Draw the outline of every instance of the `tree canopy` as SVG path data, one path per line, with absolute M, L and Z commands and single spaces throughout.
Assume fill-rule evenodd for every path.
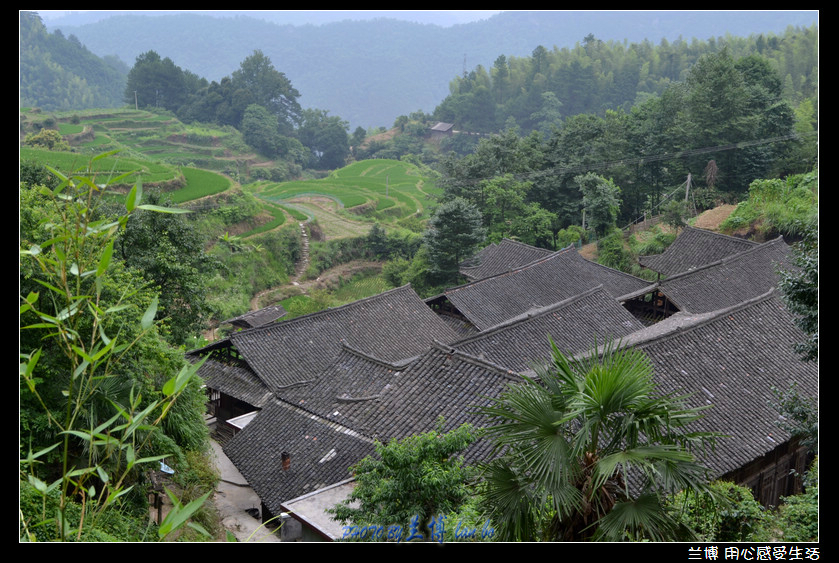
M 387 444 L 376 442 L 376 456 L 365 458 L 351 468 L 358 483 L 348 498 L 328 511 L 340 522 L 358 526 L 375 525 L 384 526 L 401 525 L 405 531 L 413 527 L 425 528 L 431 519 L 457 510 L 470 494 L 467 484 L 473 474 L 469 466 L 464 465 L 461 453 L 478 437 L 476 432 L 470 425 L 463 425 L 449 432 L 444 432 L 444 422 L 440 420 L 435 430 L 406 438 L 400 441 L 392 440 Z
M 428 251 L 429 267 L 430 273 L 442 283 L 457 280 L 460 262 L 471 256 L 484 240 L 485 234 L 481 215 L 475 206 L 461 198 L 455 198 L 450 201 L 440 204 L 428 224 L 428 228 L 424 236 L 424 244 Z
M 231 77 L 233 89 L 249 100 L 246 105 L 254 103 L 266 108 L 270 113 L 276 116 L 282 134 L 288 134 L 292 132 L 294 126 L 299 122 L 301 110 L 298 100 L 300 94 L 292 85 L 288 78 L 274 67 L 270 59 L 257 49 L 254 53 L 241 62 L 239 70 L 234 71 Z

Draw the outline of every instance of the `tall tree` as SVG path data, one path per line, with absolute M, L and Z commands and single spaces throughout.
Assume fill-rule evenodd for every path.
M 693 432 L 689 426 L 701 416 L 699 410 L 686 407 L 672 397 L 660 395 L 653 381 L 653 368 L 648 358 L 638 350 L 607 345 L 601 354 L 594 353 L 580 360 L 566 358 L 552 343 L 553 363 L 534 379 L 527 378 L 509 389 L 483 410 L 491 425 L 486 430 L 503 454 L 483 468 L 486 482 L 485 506 L 502 539 L 507 540 L 669 540 L 677 537 L 678 520 L 664 509 L 664 498 L 681 490 L 705 491 L 705 471 L 687 448 L 705 445 L 714 436 Z
M 245 59 L 240 65 L 239 69 L 232 73 L 232 85 L 234 89 L 250 99 L 247 105 L 253 103 L 263 106 L 277 117 L 281 133 L 285 135 L 291 134 L 293 127 L 299 122 L 301 109 L 298 100 L 300 94 L 293 86 L 285 74 L 275 69 L 270 59 L 259 50 L 255 50 L 253 54 Z
M 175 65 L 173 61 L 167 57 L 162 59 L 158 53 L 153 50 L 140 54 L 137 58 L 134 66 L 129 73 L 127 79 L 124 98 L 126 102 L 132 105 L 136 102 L 139 107 L 153 107 L 167 109 L 174 112 L 178 110 L 187 102 L 189 94 L 188 84 L 197 85 L 193 79 L 188 82 L 183 70 Z
M 206 279 L 217 263 L 205 254 L 203 243 L 191 224 L 180 214 L 165 214 L 147 210 L 137 210 L 128 220 L 124 230 L 116 242 L 115 249 L 126 265 L 136 270 L 154 286 L 159 295 L 159 306 L 156 316 L 157 321 L 164 321 L 168 328 L 168 338 L 175 345 L 180 345 L 200 333 L 209 312 L 206 291 Z M 166 203 L 158 194 L 149 194 L 146 204 L 156 206 Z
M 337 116 L 330 116 L 326 110 L 312 109 L 302 110 L 302 118 L 300 127 L 297 132 L 297 137 L 304 146 L 310 150 L 310 166 L 319 169 L 335 169 L 344 166 L 350 150 L 350 144 L 348 132 L 349 124 Z
M 691 69 L 685 82 L 686 94 L 685 98 L 684 125 L 692 148 L 721 147 L 719 152 L 706 152 L 688 160 L 692 170 L 699 176 L 708 160 L 714 159 L 719 167 L 718 184 L 724 191 L 745 191 L 751 181 L 766 176 L 775 150 L 775 144 L 765 142 L 793 132 L 794 115 L 789 105 L 781 100 L 781 83 L 776 73 L 766 61 L 757 57 L 749 57 L 735 61 L 725 47 L 718 53 L 701 56 Z M 759 141 L 754 145 L 732 150 L 731 145 Z
M 575 177 L 575 182 L 578 186 L 583 197 L 583 206 L 586 212 L 586 222 L 599 238 L 603 236 L 616 227 L 616 222 L 621 203 L 620 196 L 620 188 L 611 180 L 590 172 L 589 173 Z
M 428 251 L 430 273 L 442 284 L 457 281 L 460 262 L 471 256 L 477 247 L 484 241 L 486 233 L 482 223 L 481 214 L 475 206 L 461 198 L 455 198 L 450 201 L 441 204 L 429 221 L 424 237 L 424 244 Z
M 795 344 L 795 349 L 805 361 L 817 361 L 819 352 L 818 345 L 819 319 L 819 285 L 818 262 L 818 229 L 813 223 L 804 227 L 803 240 L 796 246 L 793 255 L 794 270 L 782 272 L 779 285 L 787 305 L 797 318 L 796 323 L 806 335 L 805 340 Z
M 280 144 L 279 126 L 276 115 L 272 114 L 265 108 L 257 104 L 251 104 L 245 109 L 240 128 L 244 141 L 266 156 L 273 157 L 277 155 Z

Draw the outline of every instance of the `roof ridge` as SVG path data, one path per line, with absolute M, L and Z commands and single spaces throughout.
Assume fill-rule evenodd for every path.
M 379 365 L 397 370 L 402 369 L 420 356 L 416 356 L 395 362 L 389 362 L 371 354 L 360 350 L 351 346 L 342 340 L 342 349 L 339 354 L 344 352 Z M 340 360 L 336 357 L 330 365 L 331 367 L 333 365 Z M 328 367 L 324 369 L 330 369 Z
M 463 351 L 450 345 L 445 344 L 435 340 L 435 342 L 430 351 L 436 350 L 443 353 L 455 355 L 462 360 L 492 371 L 513 381 L 519 381 L 520 377 L 518 373 L 503 366 L 478 357 Z
M 457 341 L 451 345 L 470 343 L 487 335 L 495 333 L 505 329 L 551 313 L 559 309 L 564 308 L 590 296 L 596 293 L 604 293 L 617 302 L 619 301 L 605 291 L 603 284 L 600 284 L 590 289 L 552 304 L 540 307 L 534 307 L 526 312 L 501 322 L 485 329 L 476 334 Z
M 678 273 L 668 277 L 660 282 L 656 282 L 654 285 L 670 281 L 705 270 L 735 261 L 743 258 L 743 256 L 756 253 L 768 248 L 778 245 L 778 243 L 785 244 L 782 236 L 780 236 L 764 243 L 759 243 L 751 248 L 729 255 L 711 263 L 702 265 L 690 270 Z
M 376 439 L 357 429 L 340 423 L 326 417 L 320 413 L 292 403 L 284 399 L 274 396 L 272 401 L 275 406 L 291 411 L 314 420 L 336 432 L 348 435 L 354 437 L 372 444 L 375 443 Z
M 654 342 L 663 341 L 696 329 L 711 323 L 727 315 L 735 313 L 771 299 L 778 293 L 777 289 L 771 288 L 767 292 L 731 306 L 705 313 L 678 313 L 670 317 L 669 319 L 630 334 L 621 339 L 621 346 L 642 346 Z M 659 332 L 663 328 L 665 332 Z M 668 323 L 670 319 L 674 320 Z
M 246 335 L 250 336 L 258 331 L 264 330 L 268 330 L 282 326 L 289 326 L 295 324 L 299 324 L 305 320 L 324 316 L 328 313 L 332 313 L 349 309 L 364 303 L 379 300 L 385 296 L 397 293 L 401 293 L 411 288 L 411 284 L 409 283 L 402 286 L 395 288 L 370 296 L 341 305 L 334 307 L 329 307 L 325 309 L 283 321 L 279 323 L 274 323 L 242 330 L 230 335 L 230 338 Z M 421 300 L 417 294 L 417 298 Z M 417 293 L 412 291 L 415 295 Z
M 717 237 L 729 239 L 733 241 L 744 242 L 749 243 L 753 245 L 759 245 L 760 243 L 752 240 L 714 231 L 707 229 L 703 229 L 695 227 L 689 225 L 685 225 L 684 229 L 705 234 L 709 234 Z
M 437 297 L 445 295 L 451 291 L 456 291 L 465 287 L 475 285 L 486 281 L 491 280 L 527 269 L 546 261 L 551 260 L 568 251 L 573 246 L 570 246 L 557 251 L 553 251 L 546 256 L 541 257 L 521 266 L 483 278 L 445 289 L 442 294 L 438 295 Z

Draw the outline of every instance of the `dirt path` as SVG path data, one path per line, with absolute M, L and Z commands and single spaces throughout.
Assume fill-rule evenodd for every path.
M 251 302 L 252 311 L 275 304 L 291 295 L 300 294 L 305 295 L 316 289 L 325 289 L 331 286 L 337 285 L 339 278 L 345 280 L 362 271 L 372 269 L 381 269 L 382 262 L 358 260 L 336 266 L 322 273 L 318 278 L 310 280 L 303 280 L 266 290 L 254 297 Z
M 367 233 L 370 227 L 369 223 L 359 222 L 345 217 L 338 213 L 339 205 L 332 198 L 308 196 L 286 200 L 286 202 L 309 210 L 314 216 L 328 241 L 330 239 L 359 236 Z
M 295 266 L 295 273 L 290 282 L 291 285 L 300 287 L 300 280 L 308 267 L 309 261 L 309 238 L 305 223 L 301 222 L 299 224 L 301 229 L 302 245 L 300 258 Z M 250 310 L 255 311 L 274 303 L 263 303 L 267 296 L 278 291 L 287 285 L 278 287 L 270 288 L 262 291 L 253 296 L 250 302 Z

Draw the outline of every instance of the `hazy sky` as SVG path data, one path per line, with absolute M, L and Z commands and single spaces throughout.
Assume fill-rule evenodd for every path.
M 207 14 L 230 15 L 245 13 L 254 17 L 266 19 L 280 23 L 288 23 L 298 25 L 306 23 L 320 24 L 348 19 L 372 19 L 382 17 L 401 19 L 422 23 L 430 23 L 446 26 L 485 19 L 500 12 L 499 10 L 392 10 L 388 11 L 372 10 L 352 10 L 336 11 L 330 10 L 256 11 L 239 11 L 177 10 L 172 12 L 190 12 Z M 60 19 L 71 18 L 80 22 L 89 23 L 119 13 L 137 13 L 160 14 L 164 11 L 151 11 L 129 10 L 122 11 L 72 10 L 31 10 L 38 13 L 48 26 Z

